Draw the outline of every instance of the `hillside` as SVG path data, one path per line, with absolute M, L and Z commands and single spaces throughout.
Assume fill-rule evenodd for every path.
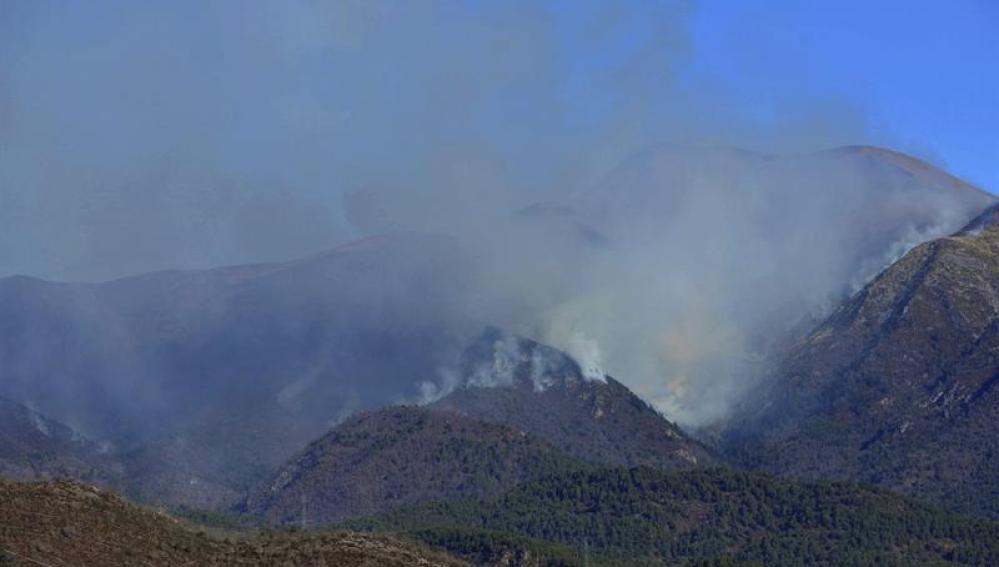
M 331 533 L 300 535 L 279 534 L 211 536 L 169 516 L 135 506 L 108 492 L 66 481 L 23 483 L 0 480 L 0 565 L 70 565 L 84 567 L 135 565 L 315 565 L 409 567 L 414 565 L 456 567 L 464 564 L 416 545 L 384 537 L 345 533 Z
M 704 448 L 622 384 L 609 377 L 586 377 L 578 363 L 564 353 L 536 342 L 490 329 L 464 353 L 461 373 L 466 382 L 430 407 L 454 411 L 476 418 L 506 425 L 528 432 L 548 441 L 573 457 L 592 463 L 618 465 L 647 465 L 671 469 L 703 466 L 714 461 Z
M 999 401 L 999 229 L 997 209 L 991 208 L 957 234 L 920 245 L 872 281 L 788 354 L 769 392 L 760 397 L 764 410 L 747 410 L 728 435 L 729 446 L 748 466 L 810 478 L 837 478 L 876 484 L 962 511 L 999 516 Z
M 23 479 L 58 477 L 67 477 L 105 484 L 113 482 L 121 473 L 121 465 L 114 457 L 105 453 L 100 447 L 67 426 L 40 414 L 23 405 L 0 398 L 0 477 Z
M 521 431 L 448 412 L 411 407 L 394 407 L 366 413 L 351 418 L 311 444 L 250 496 L 245 505 L 245 512 L 273 523 L 315 526 L 327 525 L 350 518 L 373 514 L 407 504 L 459 498 L 478 498 L 499 494 L 518 483 L 561 471 L 577 469 L 581 466 L 544 441 Z
M 482 501 L 433 504 L 398 510 L 379 517 L 350 523 L 350 527 L 410 534 L 470 558 L 490 556 L 492 550 L 513 548 L 518 537 L 530 549 L 571 565 L 614 563 L 618 561 L 664 564 L 734 564 L 746 562 L 771 566 L 819 565 L 837 566 L 898 565 L 994 565 L 999 559 L 999 523 L 967 519 L 917 504 L 893 494 L 834 483 L 804 484 L 764 476 L 715 469 L 670 473 L 648 468 L 625 469 L 617 468 L 568 473 L 519 486 L 503 496 Z M 573 555 L 564 546 L 576 548 Z

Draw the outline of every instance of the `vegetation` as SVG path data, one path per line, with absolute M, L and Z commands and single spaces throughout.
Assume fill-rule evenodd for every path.
M 399 510 L 374 518 L 347 524 L 351 528 L 402 533 L 474 560 L 511 545 L 511 534 L 579 550 L 585 544 L 599 563 L 634 560 L 669 564 L 724 565 L 758 562 L 767 565 L 897 565 L 930 564 L 994 565 L 999 563 L 999 523 L 962 517 L 912 502 L 890 493 L 838 483 L 799 483 L 761 475 L 717 469 L 670 473 L 649 468 L 613 468 L 557 475 L 515 488 L 501 497 L 486 500 L 428 504 Z M 554 564 L 580 564 L 578 554 L 557 554 L 559 548 L 533 547 L 534 552 L 544 554 Z

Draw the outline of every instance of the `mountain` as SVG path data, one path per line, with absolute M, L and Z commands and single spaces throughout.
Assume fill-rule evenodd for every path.
M 799 483 L 767 476 L 716 469 L 670 472 L 647 468 L 607 468 L 566 473 L 524 484 L 497 498 L 429 504 L 400 509 L 375 518 L 350 522 L 348 527 L 404 534 L 427 541 L 473 561 L 527 552 L 540 559 L 537 564 L 582 565 L 623 564 L 825 566 L 908 565 L 994 565 L 999 559 L 999 522 L 964 518 L 914 502 L 888 492 L 838 483 Z
M 362 414 L 351 418 L 312 443 L 247 500 L 245 512 L 278 524 L 328 525 L 345 519 L 378 513 L 403 505 L 458 498 L 477 498 L 499 494 L 518 483 L 561 471 L 577 469 L 581 466 L 544 441 L 518 430 L 473 419 L 449 412 L 413 407 L 393 407 Z
M 466 294 L 473 269 L 453 239 L 419 233 L 367 238 L 303 260 L 205 270 L 160 272 L 95 284 L 62 284 L 21 277 L 0 279 L 0 396 L 30 405 L 124 455 L 132 495 L 145 500 L 197 506 L 234 503 L 237 494 L 254 485 L 310 441 L 353 412 L 420 397 L 419 382 L 436 378 L 443 356 L 459 348 L 454 337 L 462 332 Z
M 23 405 L 0 398 L 0 477 L 23 479 L 62 477 L 74 478 L 105 484 L 113 482 L 121 472 L 121 465 L 101 447 L 65 425 L 49 418 Z
M 704 466 L 714 461 L 704 448 L 626 387 L 609 376 L 595 374 L 561 351 L 531 340 L 508 334 L 494 328 L 488 330 L 466 350 L 460 366 L 461 384 L 445 397 L 431 404 L 432 408 L 454 411 L 472 417 L 513 427 L 545 439 L 571 456 L 591 463 L 621 465 L 647 465 L 671 469 Z
M 729 446 L 747 465 L 774 472 L 810 478 L 836 478 L 880 485 L 960 511 L 999 517 L 999 387 L 999 210 L 993 206 L 958 233 L 917 246 L 866 286 L 788 353 L 769 391 L 756 400 L 764 409 L 747 409 L 728 435 Z
M 504 388 L 465 387 L 466 375 L 450 373 L 470 339 L 487 324 L 540 330 L 537 336 L 553 340 L 546 326 L 586 329 L 608 354 L 607 363 L 630 388 L 686 424 L 723 412 L 753 379 L 735 380 L 814 309 L 864 278 L 910 245 L 966 218 L 991 197 L 893 153 L 851 149 L 819 156 L 777 158 L 733 151 L 673 150 L 648 151 L 624 163 L 598 187 L 570 203 L 541 203 L 519 211 L 507 220 L 517 229 L 490 227 L 464 240 L 420 233 L 399 233 L 366 238 L 299 260 L 197 270 L 162 271 L 98 283 L 57 283 L 20 276 L 0 279 L 0 396 L 49 416 L 112 453 L 122 463 L 126 494 L 141 501 L 222 509 L 237 502 L 307 444 L 356 412 L 448 394 L 438 405 L 535 434 L 577 458 L 593 462 L 681 467 L 710 462 L 710 456 L 620 383 L 564 361 L 553 363 L 558 376 L 528 387 L 526 362 L 517 362 L 519 379 Z M 826 191 L 801 191 L 815 179 L 827 184 Z M 483 351 L 487 365 L 497 362 L 489 343 Z M 801 278 L 783 277 L 791 264 Z M 818 203 L 803 194 L 826 196 Z
M 223 533 L 211 535 L 165 514 L 138 507 L 109 492 L 67 481 L 23 483 L 0 479 L 0 565 L 70 565 L 86 567 L 133 565 L 323 565 L 405 567 L 413 565 L 456 567 L 466 564 L 415 544 L 402 542 L 391 538 L 350 533 L 282 534 Z

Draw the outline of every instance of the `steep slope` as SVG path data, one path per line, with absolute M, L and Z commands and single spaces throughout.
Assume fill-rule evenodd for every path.
M 435 377 L 443 355 L 451 351 L 464 314 L 464 299 L 471 272 L 467 258 L 451 238 L 418 234 L 401 234 L 362 240 L 313 257 L 283 263 L 155 273 L 98 284 L 58 284 L 20 277 L 0 279 L 0 395 L 32 406 L 100 442 L 108 442 L 124 455 L 133 495 L 144 499 L 199 506 L 228 503 L 350 412 L 419 397 L 418 382 Z
M 497 494 L 519 483 L 559 471 L 577 469 L 580 465 L 540 439 L 511 428 L 484 422 L 449 412 L 412 407 L 395 407 L 366 413 L 352 418 L 311 444 L 247 500 L 246 512 L 274 523 L 293 523 L 312 526 L 325 525 L 414 503 L 459 498 L 476 498 Z
M 791 351 L 781 369 L 763 410 L 748 415 L 729 436 L 729 444 L 753 467 L 812 478 L 829 477 L 879 484 L 959 510 L 999 516 L 999 393 L 999 238 L 998 209 L 992 207 L 958 234 L 920 245 L 876 278 Z
M 351 527 L 410 534 L 470 558 L 491 556 L 490 550 L 516 548 L 509 534 L 531 539 L 523 543 L 536 552 L 565 557 L 565 549 L 538 547 L 537 540 L 577 549 L 568 564 L 591 565 L 624 560 L 641 564 L 688 564 L 699 561 L 728 565 L 750 561 L 769 566 L 826 565 L 994 565 L 999 559 L 999 522 L 968 519 L 918 504 L 890 493 L 836 483 L 802 484 L 765 476 L 714 469 L 671 473 L 648 468 L 624 469 L 616 468 L 569 473 L 522 485 L 495 499 L 431 504 L 397 510 L 383 516 L 350 523 Z
M 98 446 L 67 426 L 38 413 L 23 405 L 0 398 L 0 477 L 24 479 L 59 477 L 75 478 L 105 484 L 113 482 L 121 473 L 120 464 Z
M 433 408 L 451 410 L 476 418 L 503 424 L 531 433 L 545 439 L 574 457 L 593 463 L 623 465 L 647 465 L 668 468 L 688 468 L 712 463 L 712 459 L 705 449 L 622 384 L 607 376 L 594 374 L 588 377 L 578 363 L 564 353 L 539 343 L 490 329 L 466 351 L 461 365 L 462 385 L 446 396 L 432 404 Z
M 333 533 L 302 535 L 274 534 L 253 536 L 233 533 L 224 538 L 210 536 L 167 515 L 137 507 L 108 492 L 66 481 L 33 483 L 22 483 L 0 480 L 0 565 L 71 565 L 83 567 L 134 565 L 323 565 L 408 567 L 414 565 L 456 567 L 464 564 L 418 545 L 400 542 L 390 538 L 347 533 Z

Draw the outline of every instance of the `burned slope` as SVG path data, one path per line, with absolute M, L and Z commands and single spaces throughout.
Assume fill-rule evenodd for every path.
M 611 377 L 586 377 L 580 365 L 566 354 L 537 342 L 489 329 L 466 351 L 462 364 L 463 385 L 433 404 L 434 408 L 456 411 L 468 416 L 514 427 L 545 439 L 574 457 L 592 463 L 623 465 L 647 465 L 665 468 L 687 468 L 710 464 L 713 460 L 706 450 L 634 393 Z
M 518 430 L 477 420 L 450 412 L 412 407 L 394 407 L 367 413 L 351 418 L 308 446 L 305 451 L 281 468 L 271 481 L 258 488 L 246 501 L 245 512 L 275 523 L 292 523 L 311 526 L 332 524 L 346 519 L 385 511 L 402 505 L 459 498 L 476 498 L 499 494 L 520 482 L 566 470 L 578 469 L 582 466 L 542 440 Z
M 749 466 L 811 478 L 840 478 L 881 485 L 959 510 L 999 516 L 999 392 L 999 227 L 996 208 L 991 208 L 958 234 L 920 245 L 870 283 L 794 349 L 786 359 L 768 396 L 761 397 L 762 410 L 748 411 L 729 434 L 729 446 Z
M 135 565 L 326 565 L 407 567 L 414 565 L 458 567 L 464 563 L 413 544 L 401 542 L 390 538 L 347 533 L 256 535 L 232 533 L 227 537 L 211 536 L 167 515 L 138 507 L 109 492 L 67 481 L 23 483 L 0 480 L 0 562 L 5 565 L 72 565 L 81 567 Z

